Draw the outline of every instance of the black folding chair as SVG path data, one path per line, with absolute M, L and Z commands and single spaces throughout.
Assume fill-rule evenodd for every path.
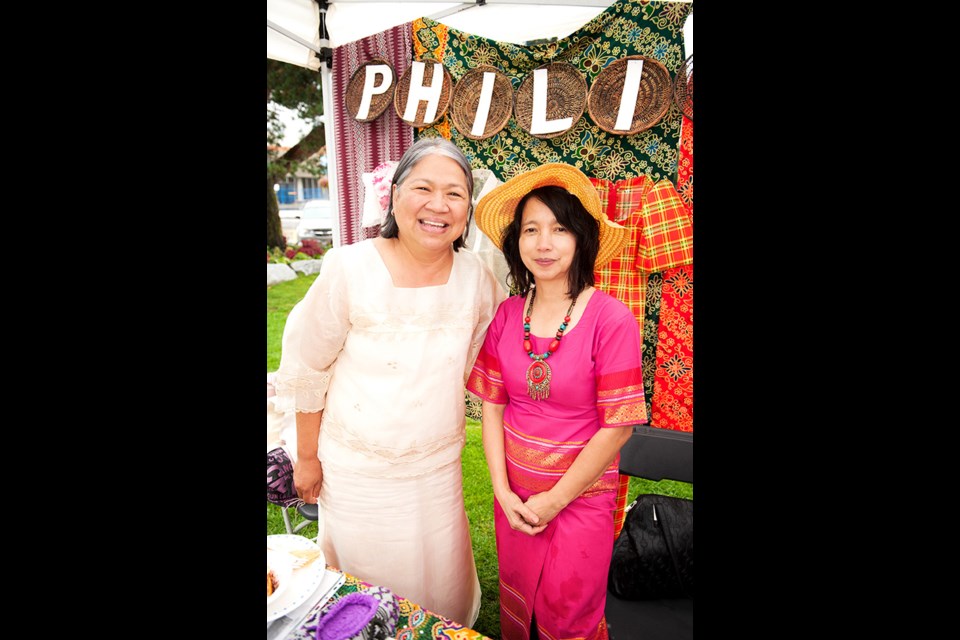
M 296 512 L 305 519 L 293 526 L 288 508 L 281 507 L 282 514 L 286 530 L 288 534 L 296 534 L 313 522 L 318 522 L 318 509 L 317 504 L 304 504 L 296 505 Z
M 689 598 L 677 598 L 629 601 L 620 599 L 608 591 L 605 612 L 610 640 L 691 640 L 693 636 L 693 600 Z M 621 450 L 620 473 L 656 481 L 665 479 L 693 483 L 693 433 L 669 430 L 642 425 L 636 427 L 631 437 Z

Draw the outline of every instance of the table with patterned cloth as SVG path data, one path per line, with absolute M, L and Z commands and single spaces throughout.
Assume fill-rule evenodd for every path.
M 398 640 L 426 640 L 431 639 L 472 640 L 489 639 L 482 634 L 461 624 L 434 613 L 396 594 L 392 594 L 399 605 L 399 618 L 394 636 Z M 340 600 L 351 593 L 392 593 L 385 589 L 366 582 L 348 573 L 344 573 L 345 581 L 328 601 L 313 607 L 299 627 L 286 636 L 287 640 L 314 640 L 316 636 L 314 629 L 318 619 Z

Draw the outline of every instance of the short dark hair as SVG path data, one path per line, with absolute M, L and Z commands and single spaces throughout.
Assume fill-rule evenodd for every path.
M 474 181 L 471 167 L 464 153 L 452 142 L 442 137 L 421 138 L 407 149 L 398 163 L 391 182 L 389 205 L 379 235 L 385 238 L 396 238 L 399 234 L 399 228 L 393 213 L 393 186 L 402 184 L 418 162 L 428 155 L 441 155 L 455 160 L 464 172 L 467 184 L 468 215 L 463 234 L 453 242 L 454 252 L 465 246 L 465 241 L 468 236 L 474 208 L 472 198 L 474 185 Z
M 586 209 L 578 198 L 560 186 L 542 186 L 527 193 L 517 204 L 512 222 L 504 229 L 502 242 L 503 252 L 510 270 L 508 280 L 512 290 L 525 295 L 533 283 L 533 277 L 522 261 L 519 246 L 523 208 L 529 199 L 536 198 L 553 212 L 558 222 L 574 234 L 576 241 L 576 248 L 568 276 L 568 295 L 574 297 L 595 282 L 594 267 L 599 248 L 599 223 Z

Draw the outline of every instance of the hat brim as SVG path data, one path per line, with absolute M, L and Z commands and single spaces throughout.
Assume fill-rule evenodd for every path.
M 474 215 L 478 227 L 501 251 L 504 231 L 514 219 L 517 205 L 522 198 L 531 191 L 542 186 L 559 186 L 578 198 L 587 210 L 599 223 L 599 249 L 595 263 L 595 269 L 603 266 L 623 251 L 629 239 L 628 229 L 609 220 L 603 211 L 601 201 L 597 190 L 586 175 L 574 166 L 562 163 L 546 163 L 512 178 L 487 194 L 478 202 Z

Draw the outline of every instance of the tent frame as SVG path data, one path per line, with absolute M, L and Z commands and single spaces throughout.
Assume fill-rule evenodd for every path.
M 330 37 L 326 25 L 326 16 L 328 8 L 335 3 L 383 3 L 383 0 L 313 0 L 319 7 L 319 47 L 268 19 L 267 27 L 302 46 L 316 54 L 320 62 L 318 70 L 321 76 L 321 85 L 324 114 L 333 114 L 332 93 L 332 66 L 333 50 L 330 46 Z M 592 7 L 609 7 L 615 0 L 474 0 L 470 2 L 459 2 L 459 6 L 449 7 L 427 17 L 436 20 L 474 7 L 497 4 L 532 5 L 558 5 Z M 338 148 L 338 135 L 332 118 L 325 117 L 323 121 L 327 141 L 329 190 L 331 201 L 339 203 L 338 176 L 334 150 Z M 400 3 L 404 2 L 442 4 L 451 4 L 451 0 L 394 0 Z M 334 226 L 333 241 L 334 246 L 341 245 L 339 218 Z

